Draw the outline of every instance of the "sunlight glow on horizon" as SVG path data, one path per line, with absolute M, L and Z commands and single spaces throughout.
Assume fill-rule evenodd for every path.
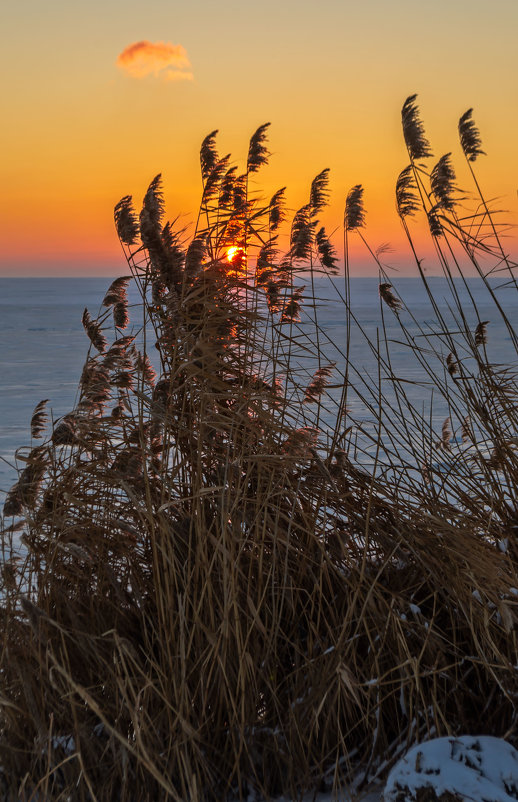
M 366 238 L 374 250 L 387 241 L 394 250 L 386 259 L 405 273 L 415 271 L 395 207 L 395 179 L 408 161 L 401 131 L 400 112 L 404 99 L 415 91 L 436 159 L 451 150 L 460 188 L 473 191 L 458 140 L 457 121 L 472 106 L 487 155 L 477 160 L 476 171 L 487 198 L 498 198 L 494 206 L 509 212 L 500 219 L 515 222 L 518 216 L 515 137 L 518 109 L 512 102 L 517 90 L 513 40 L 518 21 L 518 3 L 496 0 L 491 7 L 481 0 L 437 1 L 433 18 L 409 0 L 370 0 L 360 8 L 325 0 L 317 8 L 305 0 L 286 0 L 282 5 L 266 0 L 260 19 L 252 8 L 225 0 L 216 8 L 204 0 L 174 10 L 166 0 L 153 0 L 145 7 L 133 0 L 108 4 L 94 0 L 85 8 L 54 0 L 45 9 L 34 0 L 26 0 L 22 7 L 9 7 L 3 51 L 5 121 L 1 135 L 5 158 L 2 164 L 0 275 L 34 266 L 34 273 L 68 270 L 70 275 L 90 273 L 103 264 L 116 275 L 125 269 L 113 224 L 113 207 L 124 194 L 133 194 L 137 208 L 154 174 L 163 173 L 167 217 L 194 226 L 201 192 L 198 150 L 204 135 L 218 127 L 218 152 L 232 154 L 239 170 L 244 169 L 249 137 L 263 121 L 272 120 L 269 136 L 270 164 L 253 177 L 253 188 L 267 197 L 284 185 L 291 214 L 306 202 L 312 178 L 325 167 L 330 167 L 330 204 L 321 216 L 340 256 L 342 245 L 341 225 L 345 197 L 352 186 L 360 182 L 365 188 Z M 376 272 L 360 242 L 353 245 L 353 272 Z M 434 252 L 424 233 L 420 241 L 424 257 L 433 271 Z M 510 231 L 506 241 L 516 250 L 516 236 Z

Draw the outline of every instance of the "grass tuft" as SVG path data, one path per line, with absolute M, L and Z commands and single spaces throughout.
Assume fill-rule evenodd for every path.
M 483 732 L 515 739 L 517 589 L 518 401 L 515 365 L 492 364 L 487 355 L 487 321 L 461 304 L 457 289 L 466 261 L 485 287 L 515 347 L 517 337 L 498 300 L 492 280 L 503 264 L 499 229 L 484 201 L 484 216 L 457 218 L 453 167 L 448 154 L 428 173 L 413 162 L 431 154 L 412 95 L 404 105 L 403 126 L 411 162 L 396 181 L 399 213 L 436 319 L 430 326 L 417 319 L 388 282 L 378 252 L 366 245 L 362 185 L 349 191 L 344 218 L 345 267 L 344 319 L 343 368 L 325 352 L 330 344 L 320 319 L 315 274 L 334 275 L 337 254 L 316 217 L 327 200 L 327 169 L 312 182 L 308 203 L 293 216 L 289 251 L 283 254 L 276 236 L 285 216 L 283 188 L 268 202 L 249 191 L 248 180 L 268 158 L 265 124 L 252 136 L 245 174 L 217 155 L 214 131 L 201 144 L 202 198 L 196 229 L 189 235 L 165 220 L 160 175 L 149 186 L 138 218 L 128 195 L 115 208 L 116 229 L 140 300 L 128 319 L 128 274 L 111 283 L 96 319 L 86 309 L 82 320 L 90 343 L 75 408 L 56 422 L 41 446 L 17 452 L 24 465 L 4 504 L 0 679 L 0 772 L 5 798 L 63 800 L 226 800 L 287 794 L 299 799 L 306 789 L 368 786 L 409 745 L 433 735 Z M 360 236 L 379 267 L 379 300 L 383 325 L 376 342 L 364 341 L 377 358 L 378 376 L 367 377 L 350 360 L 350 332 L 364 336 L 350 299 L 348 240 Z M 441 425 L 412 401 L 412 380 L 394 374 L 384 315 L 395 313 L 399 339 L 449 413 Z M 420 210 L 430 222 L 438 259 L 453 295 L 450 325 L 423 272 L 407 220 Z M 481 144 L 468 113 L 462 127 L 464 153 L 474 161 Z M 42 437 L 47 422 L 43 400 L 32 419 L 32 437 Z M 513 279 L 516 266 L 506 255 L 505 268 Z M 351 413 L 351 398 L 366 414 Z

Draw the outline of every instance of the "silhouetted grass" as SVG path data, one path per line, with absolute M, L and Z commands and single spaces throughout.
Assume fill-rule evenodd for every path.
M 80 381 L 77 406 L 46 435 L 45 401 L 37 405 L 30 429 L 43 442 L 19 453 L 25 464 L 4 505 L 0 760 L 6 799 L 199 800 L 245 799 L 248 793 L 300 795 L 305 789 L 371 781 L 408 745 L 433 734 L 483 732 L 513 738 L 518 690 L 516 640 L 518 433 L 516 366 L 492 365 L 487 356 L 488 320 L 471 329 L 454 281 L 467 261 L 487 287 L 516 347 L 516 332 L 501 308 L 491 278 L 505 269 L 510 292 L 516 292 L 514 265 L 506 255 L 486 201 L 472 214 L 462 206 L 449 153 L 429 171 L 421 162 L 432 155 L 413 95 L 402 110 L 410 162 L 397 182 L 397 206 L 438 323 L 434 330 L 417 321 L 419 344 L 406 323 L 413 314 L 397 296 L 380 262 L 379 300 L 384 315 L 398 315 L 402 338 L 450 413 L 439 433 L 413 404 L 404 381 L 393 373 L 387 336 L 366 344 L 377 355 L 378 375 L 369 383 L 349 360 L 342 374 L 328 357 L 314 292 L 316 275 L 336 273 L 336 254 L 318 219 L 327 198 L 327 169 L 311 185 L 308 202 L 292 217 L 289 252 L 281 253 L 277 234 L 285 217 L 282 189 L 267 203 L 251 192 L 249 179 L 268 158 L 265 125 L 253 135 L 244 174 L 217 153 L 215 131 L 204 140 L 201 151 L 203 189 L 197 229 L 190 235 L 165 222 L 160 175 L 152 181 L 138 216 L 128 195 L 115 208 L 117 231 L 142 304 L 128 310 L 127 275 L 113 282 L 96 317 L 85 309 L 83 324 L 91 344 Z M 416 214 L 425 217 L 454 300 L 452 329 L 432 293 L 414 245 L 409 220 Z M 344 217 L 346 331 L 341 351 L 348 356 L 350 331 L 359 326 L 349 299 L 349 238 L 364 235 L 363 189 L 358 185 L 349 192 Z M 480 137 L 469 114 L 461 117 L 461 141 L 468 160 L 482 154 Z M 347 409 L 352 391 L 376 421 L 370 435 Z M 13 541 L 22 537 L 23 560 L 13 560 Z M 301 368 L 300 354 L 310 354 L 312 368 Z M 298 319 L 305 304 L 310 310 L 303 324 Z

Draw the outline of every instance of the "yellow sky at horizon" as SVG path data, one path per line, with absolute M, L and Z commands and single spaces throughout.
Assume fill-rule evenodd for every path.
M 458 117 L 472 105 L 487 154 L 475 166 L 488 197 L 499 197 L 511 220 L 518 218 L 515 136 L 518 120 L 514 40 L 518 17 L 516 1 L 437 0 L 432 8 L 405 0 L 367 0 L 361 5 L 324 0 L 318 3 L 264 0 L 261 6 L 246 2 L 195 0 L 183 7 L 164 0 L 152 0 L 145 6 L 135 0 L 73 4 L 58 0 L 22 0 L 4 13 L 4 41 L 0 59 L 4 78 L 3 99 L 6 113 L 2 130 L 0 275 L 122 273 L 125 269 L 112 221 L 113 206 L 122 195 L 133 194 L 138 205 L 153 175 L 163 172 L 168 216 L 194 220 L 200 193 L 198 154 L 201 139 L 218 127 L 220 153 L 231 152 L 241 165 L 246 158 L 248 139 L 258 125 L 270 120 L 271 163 L 256 180 L 267 194 L 286 184 L 289 208 L 294 209 L 305 203 L 311 180 L 323 167 L 330 167 L 331 203 L 323 218 L 329 230 L 340 228 L 346 191 L 356 183 L 364 184 L 367 215 L 366 237 L 374 248 L 388 240 L 396 250 L 388 261 L 405 269 L 409 255 L 394 207 L 394 182 L 407 161 L 400 125 L 400 108 L 406 96 L 418 91 L 422 115 L 436 158 L 451 149 L 463 189 L 467 179 L 456 131 Z M 163 68 L 153 70 L 140 60 L 130 75 L 115 64 L 127 47 L 141 42 L 171 45 L 160 50 Z M 372 271 L 359 252 L 355 258 L 357 271 Z

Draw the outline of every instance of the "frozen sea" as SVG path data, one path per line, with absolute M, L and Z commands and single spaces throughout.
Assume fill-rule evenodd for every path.
M 86 306 L 94 317 L 112 279 L 92 278 L 23 278 L 0 278 L 0 501 L 15 479 L 15 450 L 30 443 L 29 421 L 34 407 L 40 400 L 48 398 L 54 419 L 70 411 L 75 403 L 78 381 L 89 344 L 81 323 L 82 312 Z M 490 320 L 488 330 L 488 355 L 495 363 L 516 364 L 516 354 L 509 334 L 496 312 L 493 302 L 479 279 L 470 279 L 467 289 L 459 280 L 456 284 L 469 325 L 475 327 L 478 321 L 468 294 L 474 296 L 481 320 Z M 325 279 L 318 280 L 317 295 L 329 299 L 319 307 L 321 341 L 331 360 L 344 365 L 345 333 L 345 313 L 339 294 L 343 289 L 343 278 L 335 278 L 337 290 Z M 408 349 L 400 344 L 401 335 L 397 317 L 385 306 L 383 315 L 387 340 L 391 340 L 390 349 L 393 372 L 404 380 L 416 383 L 407 385 L 414 401 L 424 407 L 430 402 L 430 391 L 422 368 L 409 358 Z M 351 302 L 357 322 L 374 343 L 383 330 L 377 278 L 354 278 L 351 282 Z M 401 316 L 413 334 L 419 335 L 418 326 L 435 326 L 434 314 L 420 278 L 392 279 L 394 288 L 412 311 L 415 321 L 404 311 Z M 376 380 L 377 372 L 376 359 L 356 325 L 352 332 L 350 362 L 363 378 Z M 444 279 L 431 277 L 429 281 L 436 301 L 442 313 L 450 320 L 451 294 Z M 503 288 L 495 290 L 510 320 L 516 328 L 518 322 L 518 297 L 515 291 Z M 353 400 L 354 413 L 362 417 L 361 402 Z M 130 300 L 137 301 L 136 290 L 130 288 Z M 433 411 L 439 416 L 445 412 L 439 404 Z

